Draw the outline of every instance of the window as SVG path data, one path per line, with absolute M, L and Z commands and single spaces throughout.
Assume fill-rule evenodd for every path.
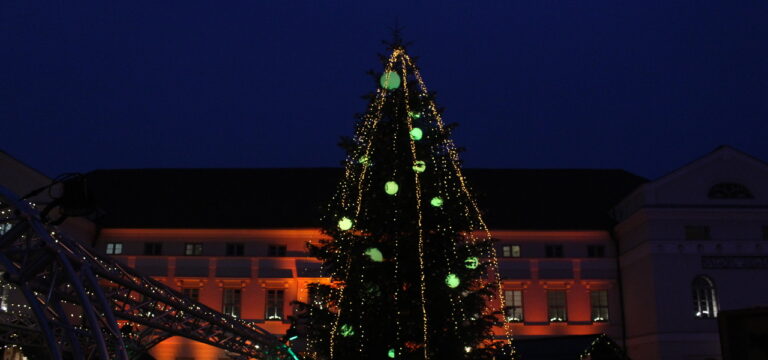
M 502 257 L 520 257 L 520 246 L 518 245 L 503 245 L 502 248 Z
M 698 318 L 716 318 L 718 310 L 715 287 L 713 282 L 709 277 L 701 275 L 695 278 L 692 285 L 693 292 L 694 308 L 695 316 Z
M 267 290 L 266 312 L 265 316 L 266 320 L 283 320 L 283 306 L 284 290 Z
M 161 255 L 162 253 L 162 243 L 158 242 L 148 242 L 144 244 L 144 255 Z
M 588 257 L 593 258 L 601 258 L 605 256 L 605 246 L 601 245 L 589 245 L 587 248 Z
M 12 228 L 12 224 L 10 223 L 0 223 L 0 235 L 2 235 L 4 234 Z
M 752 194 L 748 188 L 741 184 L 735 183 L 727 183 L 725 182 L 716 184 L 710 188 L 708 195 L 709 198 L 714 199 L 750 199 L 754 198 Z
M 244 244 L 242 243 L 227 243 L 226 246 L 226 256 L 243 256 L 244 252 Z
M 546 257 L 563 257 L 563 246 L 561 245 L 547 245 L 545 251 L 546 249 Z
M 107 243 L 106 250 L 106 254 L 115 255 L 122 254 L 123 250 L 123 244 L 121 243 L 113 243 L 109 242 L 111 243 Z
M 710 228 L 707 226 L 692 225 L 685 226 L 685 240 L 711 240 L 710 233 Z
M 223 300 L 222 313 L 235 317 L 240 317 L 241 311 L 241 294 L 242 290 L 239 288 L 223 288 Z
M 608 290 L 597 290 L 590 292 L 591 306 L 591 316 L 593 322 L 607 322 L 609 318 L 608 305 Z
M 522 290 L 505 290 L 504 294 L 505 297 L 507 321 L 512 322 L 523 322 L 523 309 L 522 294 Z
M 284 245 L 269 245 L 268 250 L 268 256 L 286 256 L 286 246 Z
M 188 256 L 195 256 L 200 255 L 202 254 L 202 250 L 203 244 L 201 243 L 186 243 L 185 246 L 185 252 L 184 254 Z
M 567 321 L 566 298 L 566 290 L 547 290 L 548 312 L 549 322 L 563 322 Z
M 200 288 L 182 288 L 182 294 L 194 301 L 199 301 Z

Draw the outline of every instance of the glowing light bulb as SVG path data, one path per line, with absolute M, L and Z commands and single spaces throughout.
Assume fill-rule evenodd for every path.
M 415 172 L 420 173 L 424 172 L 426 168 L 426 164 L 424 161 L 418 160 L 419 161 L 415 161 L 413 167 L 412 167 Z
M 351 229 L 353 226 L 352 220 L 346 217 L 342 217 L 338 222 L 338 228 L 344 231 Z
M 401 83 L 401 79 L 398 73 L 392 71 L 388 71 L 383 74 L 380 78 L 380 84 L 382 88 L 389 90 L 393 90 L 399 88 Z
M 370 257 L 371 260 L 375 262 L 382 262 L 383 260 L 383 255 L 379 249 L 375 248 L 369 248 L 365 250 L 364 254 Z
M 446 285 L 450 288 L 454 288 L 458 287 L 460 283 L 460 279 L 459 278 L 456 274 L 451 273 L 446 276 L 445 281 Z
M 443 200 L 442 198 L 438 196 L 439 197 L 434 197 L 430 200 L 430 204 L 434 207 L 441 207 L 443 204 Z
M 421 140 L 423 136 L 423 132 L 420 128 L 416 127 L 415 127 L 409 132 L 411 139 L 412 139 L 416 141 Z
M 398 184 L 394 181 L 389 181 L 385 183 L 385 192 L 389 195 L 394 195 L 398 192 L 399 188 Z
M 343 337 L 347 337 L 351 336 L 355 334 L 354 330 L 352 326 L 347 324 L 343 324 L 340 329 L 340 333 Z

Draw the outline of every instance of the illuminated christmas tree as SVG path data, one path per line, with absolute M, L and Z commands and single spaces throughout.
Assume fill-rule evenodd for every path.
M 498 266 L 490 235 L 461 170 L 457 149 L 450 137 L 451 127 L 444 124 L 432 94 L 427 89 L 413 60 L 398 37 L 389 47 L 391 55 L 384 59 L 384 71 L 376 75 L 378 87 L 367 109 L 356 124 L 354 136 L 341 143 L 347 152 L 344 176 L 322 219 L 322 231 L 330 238 L 310 245 L 310 252 L 323 261 L 324 271 L 332 277 L 333 285 L 313 285 L 310 290 L 312 302 L 300 305 L 304 315 L 294 318 L 294 326 L 289 333 L 301 332 L 308 337 L 307 357 L 319 359 L 482 359 L 502 358 L 499 348 L 511 341 L 502 312 L 503 302 L 497 276 Z M 504 327 L 500 339 L 494 336 L 494 326 Z

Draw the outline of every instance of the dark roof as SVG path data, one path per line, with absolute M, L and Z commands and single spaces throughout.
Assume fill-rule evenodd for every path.
M 99 170 L 86 174 L 87 191 L 100 210 L 94 221 L 105 227 L 114 228 L 303 228 L 318 226 L 320 211 L 335 190 L 342 173 L 338 168 L 273 168 L 269 169 L 155 169 Z M 608 229 L 612 223 L 608 211 L 639 185 L 648 180 L 621 170 L 537 170 L 515 169 L 467 169 L 465 174 L 475 193 L 486 220 L 492 229 Z

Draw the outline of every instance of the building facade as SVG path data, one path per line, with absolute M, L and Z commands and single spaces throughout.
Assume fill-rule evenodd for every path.
M 606 334 L 637 360 L 666 359 L 721 360 L 717 316 L 719 311 L 768 306 L 768 164 L 725 146 L 659 179 L 650 181 L 620 170 L 471 170 L 466 171 L 496 242 L 506 302 L 516 340 L 575 335 Z M 338 169 L 158 169 L 150 170 L 99 170 L 85 175 L 88 198 L 95 206 L 86 225 L 70 226 L 79 239 L 215 309 L 253 322 L 275 334 L 286 334 L 294 300 L 307 301 L 307 284 L 330 281 L 322 275 L 319 263 L 306 252 L 306 243 L 323 238 L 317 223 L 319 212 L 341 173 Z M 175 337 L 158 344 L 151 352 L 156 359 L 203 360 L 227 358 L 219 349 Z
M 655 181 L 644 184 L 629 195 L 615 208 L 619 222 L 614 231 L 618 239 L 622 282 L 624 286 L 624 310 L 626 314 L 627 347 L 633 359 L 686 359 L 699 360 L 720 359 L 720 338 L 717 319 L 719 311 L 755 308 L 768 306 L 768 164 L 728 147 L 723 147 Z

